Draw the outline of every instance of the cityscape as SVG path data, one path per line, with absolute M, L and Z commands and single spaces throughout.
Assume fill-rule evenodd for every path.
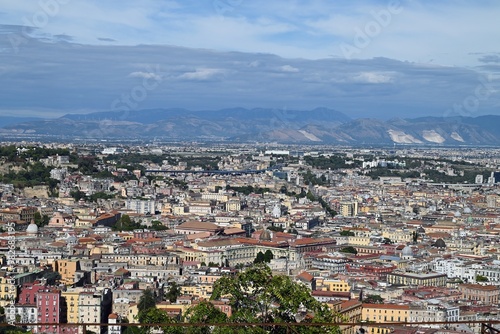
M 435 148 L 431 147 L 339 148 L 324 146 L 173 144 L 136 145 L 132 144 L 7 143 L 1 147 L 1 210 L 3 262 L 0 286 L 4 320 L 36 333 L 82 333 L 78 323 L 110 325 L 88 325 L 85 330 L 97 333 L 130 331 L 119 323 L 165 322 L 218 323 L 258 322 L 285 322 L 302 318 L 305 323 L 320 319 L 341 324 L 335 328 L 305 328 L 326 331 L 389 333 L 482 332 L 481 324 L 497 320 L 500 279 L 498 212 L 499 208 L 500 150 L 488 148 Z M 270 275 L 286 286 L 285 295 L 298 291 L 285 306 L 278 304 L 276 295 L 265 299 L 265 285 L 258 286 L 258 275 Z M 254 296 L 252 288 L 239 291 L 244 297 L 231 290 L 244 282 L 262 291 Z M 270 304 L 267 316 L 254 302 L 261 297 Z M 148 293 L 154 310 L 160 310 L 165 318 L 144 309 Z M 331 313 L 324 315 L 320 305 L 327 305 Z M 247 314 L 253 304 L 257 309 Z

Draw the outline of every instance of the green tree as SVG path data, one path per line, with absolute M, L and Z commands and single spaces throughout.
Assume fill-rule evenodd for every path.
M 55 285 L 61 278 L 60 272 L 46 271 L 42 273 L 42 278 L 46 279 L 47 285 Z
M 347 230 L 344 230 L 340 232 L 340 235 L 343 236 L 355 236 L 355 233 L 351 231 Z
M 165 296 L 168 300 L 172 303 L 176 302 L 178 297 L 181 295 L 181 287 L 174 281 L 170 283 L 169 286 L 168 290 Z
M 351 246 L 347 246 L 349 247 L 345 247 L 340 250 L 340 252 L 347 253 L 355 254 L 355 255 L 357 254 L 357 250 L 353 247 Z
M 476 278 L 476 282 L 487 282 L 489 281 L 488 277 L 480 275 L 476 275 L 475 280 Z
M 383 304 L 384 300 L 380 295 L 367 295 L 363 300 L 363 302 L 367 303 L 378 304 Z
M 38 211 L 34 213 L 34 222 L 37 226 L 41 226 L 42 220 L 42 216 L 40 212 Z
M 393 243 L 391 239 L 386 237 L 384 237 L 384 239 L 383 243 L 386 244 L 391 244 Z
M 139 316 L 139 320 L 141 320 L 141 312 L 144 316 L 144 312 L 149 310 L 150 309 L 155 307 L 156 305 L 154 294 L 152 290 L 150 289 L 145 289 L 142 295 L 139 300 L 138 306 Z
M 186 312 L 185 317 L 188 323 L 197 324 L 201 323 L 209 325 L 212 324 L 224 324 L 229 322 L 229 319 L 226 314 L 221 311 L 208 301 L 202 301 L 196 305 L 189 308 Z M 232 333 L 231 328 L 227 327 L 217 326 L 212 328 L 209 326 L 204 327 L 188 327 L 185 333 L 194 334 L 208 334 L 212 333 L 217 334 L 228 333 Z
M 418 236 L 419 236 L 417 232 L 415 231 L 413 231 L 412 234 L 412 239 L 415 244 L 418 240 Z
M 268 263 L 272 262 L 271 261 L 274 257 L 274 256 L 271 250 L 268 249 L 264 254 L 264 262 Z
M 327 305 L 319 302 L 311 296 L 310 290 L 304 285 L 293 281 L 288 276 L 282 275 L 273 276 L 270 268 L 263 264 L 257 264 L 233 276 L 224 276 L 215 282 L 211 300 L 217 300 L 224 296 L 229 296 L 229 302 L 232 308 L 232 314 L 229 320 L 235 322 L 293 323 L 298 321 L 318 323 L 332 323 L 335 319 L 333 312 Z M 293 328 L 300 333 L 338 333 L 338 327 L 321 326 L 315 327 L 304 327 Z M 268 333 L 281 333 L 284 329 L 277 326 L 263 329 Z M 310 316 L 299 319 L 298 312 L 302 309 Z
M 173 324 L 177 322 L 177 321 L 169 316 L 165 311 L 158 309 L 154 306 L 139 313 L 139 322 L 143 324 L 161 324 L 163 325 L 158 327 L 165 333 L 170 334 L 180 334 L 185 332 L 182 327 L 169 326 L 169 324 Z M 152 332 L 157 327 L 142 327 L 139 334 L 147 334 Z
M 132 220 L 129 215 L 123 214 L 120 218 L 112 227 L 113 230 L 126 231 L 131 231 L 135 229 L 141 228 L 141 224 Z
M 86 198 L 86 194 L 78 189 L 75 189 L 70 191 L 70 195 L 75 201 L 79 201 L 80 199 L 84 199 Z
M 47 225 L 50 221 L 50 217 L 47 215 L 43 215 L 42 218 L 41 226 L 43 226 Z
M 284 229 L 282 227 L 276 226 L 269 226 L 267 229 L 274 232 L 284 232 Z
M 111 199 L 115 197 L 115 195 L 113 194 L 107 194 L 104 192 L 97 192 L 91 195 L 90 194 L 89 200 L 93 202 L 97 202 L 99 198 L 100 199 Z
M 316 198 L 312 193 L 311 191 L 308 191 L 306 195 L 306 198 L 311 201 L 315 201 L 316 199 Z
M 254 263 L 256 264 L 265 262 L 265 257 L 263 252 L 261 251 L 259 251 L 255 259 L 254 258 Z
M 157 220 L 153 220 L 151 223 L 151 229 L 153 230 L 160 231 L 169 229 L 162 223 L 163 222 Z

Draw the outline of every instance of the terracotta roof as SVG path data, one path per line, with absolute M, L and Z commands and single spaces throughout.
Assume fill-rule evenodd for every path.
M 460 283 L 459 288 L 462 287 L 469 289 L 476 290 L 491 291 L 495 291 L 499 290 L 499 287 L 495 286 L 488 285 L 472 284 L 461 284 Z
M 177 226 L 176 229 L 182 229 L 203 230 L 218 230 L 222 229 L 222 228 L 215 224 L 207 222 L 195 221 L 187 221 Z
M 387 304 L 374 304 L 364 303 L 362 304 L 363 308 L 367 308 L 386 309 L 394 309 L 405 310 L 409 310 L 409 305 L 405 305 Z
M 188 240 L 203 239 L 207 238 L 211 236 L 210 232 L 197 232 L 199 233 L 191 234 L 186 235 L 186 239 Z
M 314 279 L 314 276 L 305 271 L 296 276 L 298 277 L 297 278 L 303 281 L 310 282 Z
M 319 239 L 309 238 L 304 238 L 300 239 L 297 239 L 292 241 L 292 245 L 300 246 L 301 245 L 307 245 L 311 244 L 312 245 L 320 243 L 331 242 L 331 243 L 335 243 L 337 242 L 333 239 L 323 238 Z
M 345 297 L 350 297 L 350 292 L 329 291 L 327 291 L 313 290 L 311 294 L 312 296 L 316 296 L 321 297 L 319 296 L 330 297 L 342 297 L 347 298 Z
M 224 234 L 229 235 L 234 234 L 238 234 L 245 233 L 245 231 L 239 228 L 228 228 L 224 230 Z
M 350 308 L 358 304 L 359 304 L 360 307 L 362 305 L 360 301 L 356 299 L 351 300 L 342 302 L 341 307 L 341 309 L 345 310 L 346 309 Z

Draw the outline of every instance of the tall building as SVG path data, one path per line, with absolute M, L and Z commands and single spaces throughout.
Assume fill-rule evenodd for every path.
M 344 202 L 340 204 L 340 214 L 345 217 L 353 217 L 357 216 L 358 212 L 358 202 L 354 201 L 355 202 Z
M 80 292 L 78 300 L 78 310 L 79 322 L 84 323 L 103 323 L 108 321 L 108 316 L 111 312 L 112 308 L 112 293 L 110 289 L 104 289 L 102 292 L 98 291 L 94 288 L 89 288 Z M 97 333 L 103 333 L 106 331 L 106 327 L 101 328 L 97 326 L 87 326 L 87 330 Z
M 67 289 L 66 291 L 62 292 L 62 296 L 65 300 L 66 304 L 66 312 L 67 310 L 66 317 L 68 323 L 78 323 L 79 321 L 78 304 L 80 291 L 82 290 L 80 287 L 76 289 Z M 74 332 L 74 327 L 66 327 L 68 333 L 68 329 L 72 329 Z M 78 332 L 77 327 L 75 332 Z
M 44 289 L 46 290 L 41 290 L 36 293 L 36 300 L 37 304 L 38 318 L 37 322 L 46 325 L 38 325 L 34 332 L 39 333 L 55 333 L 59 334 L 61 329 L 58 325 L 48 325 L 51 324 L 65 322 L 65 317 L 61 317 L 61 291 L 56 289 Z
M 487 195 L 486 197 L 487 207 L 490 208 L 495 208 L 496 206 L 496 195 Z

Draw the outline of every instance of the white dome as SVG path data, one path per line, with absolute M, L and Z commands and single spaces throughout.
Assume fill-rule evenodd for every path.
M 34 223 L 33 222 L 29 224 L 26 230 L 27 233 L 30 234 L 37 234 L 38 232 L 38 226 Z
M 402 251 L 402 255 L 405 256 L 413 256 L 413 252 L 412 248 L 408 245 L 404 247 Z

